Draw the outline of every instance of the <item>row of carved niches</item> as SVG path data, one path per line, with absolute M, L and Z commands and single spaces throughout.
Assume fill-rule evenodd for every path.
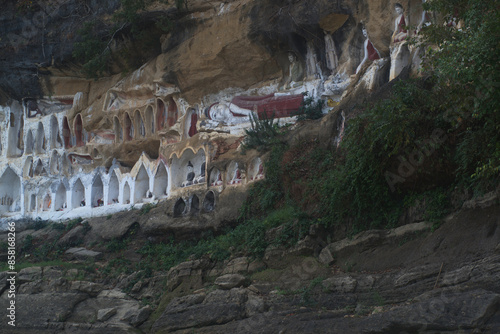
M 118 98 L 111 100 L 111 104 L 108 108 L 108 111 L 115 112 L 113 119 L 113 130 L 106 133 L 106 137 L 117 143 L 148 137 L 172 129 L 178 121 L 180 116 L 178 107 L 173 97 L 169 97 L 164 100 L 158 97 L 155 103 L 150 103 L 146 106 L 130 111 L 126 111 L 128 100 L 124 97 Z M 197 131 L 187 131 L 194 135 Z M 196 123 L 197 119 L 195 119 L 194 125 L 196 128 Z
M 88 135 L 83 128 L 81 115 L 79 114 L 75 117 L 73 136 L 67 117 L 60 114 L 46 116 L 25 122 L 22 113 L 10 113 L 7 140 L 7 157 L 15 158 L 24 155 L 44 155 L 52 150 L 59 149 L 68 149 L 74 146 L 80 147 L 84 146 L 87 141 Z
M 176 217 L 189 216 L 196 215 L 200 213 L 206 213 L 210 212 L 214 210 L 216 205 L 215 201 L 216 199 L 215 193 L 213 191 L 209 191 L 205 194 L 202 203 L 196 194 L 190 196 L 186 198 L 179 198 L 175 203 L 173 209 L 173 216 Z
M 231 162 L 228 166 L 227 170 L 225 174 L 225 181 L 227 186 L 233 185 L 237 185 L 245 183 L 245 181 L 250 182 L 256 181 L 264 178 L 264 171 L 263 164 L 260 158 L 254 158 L 248 167 L 248 171 L 242 170 L 237 162 Z M 219 169 L 215 167 L 210 169 L 209 178 L 209 186 L 221 186 L 224 184 L 223 175 Z

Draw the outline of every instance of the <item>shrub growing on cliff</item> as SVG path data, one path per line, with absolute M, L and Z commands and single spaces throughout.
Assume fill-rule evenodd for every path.
M 497 0 L 433 0 L 425 4 L 426 9 L 444 14 L 446 20 L 454 20 L 461 25 L 460 29 L 450 26 L 435 24 L 428 27 L 422 31 L 423 45 L 427 47 L 436 45 L 440 48 L 429 48 L 426 57 L 437 79 L 441 105 L 446 108 L 443 118 L 454 126 L 459 136 L 456 154 L 457 169 L 458 175 L 466 185 L 480 187 L 500 178 L 500 97 L 499 93 L 500 83 L 500 65 L 498 54 L 500 35 L 500 19 Z
M 274 145 L 279 143 L 280 130 L 279 121 L 275 121 L 274 115 L 270 118 L 257 119 L 256 117 L 251 114 L 250 116 L 251 128 L 249 129 L 245 129 L 246 136 L 242 144 L 243 150 L 256 149 L 260 151 L 268 150 L 270 148 Z
M 321 118 L 323 115 L 324 100 L 319 99 L 315 101 L 313 97 L 307 97 L 308 93 L 304 93 L 305 98 L 303 104 L 297 112 L 297 120 L 304 120 L 308 119 L 312 120 Z

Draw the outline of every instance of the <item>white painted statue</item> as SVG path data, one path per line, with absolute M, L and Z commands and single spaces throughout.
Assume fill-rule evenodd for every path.
M 192 185 L 195 175 L 193 166 L 190 160 L 187 165 L 187 170 L 186 181 L 182 182 L 181 188 L 182 187 L 184 187 Z
M 334 43 L 332 35 L 326 32 L 325 33 L 325 45 L 326 61 L 328 69 L 329 69 L 333 72 L 337 70 L 338 64 L 338 58 L 335 47 L 335 43 Z
M 356 74 L 358 73 L 367 60 L 372 60 L 380 59 L 380 55 L 371 42 L 368 37 L 367 31 L 365 27 L 363 27 L 362 30 L 363 36 L 365 37 L 364 48 L 364 57 L 360 64 L 358 66 L 356 70 Z
M 257 115 L 251 110 L 238 107 L 236 104 L 215 103 L 206 109 L 205 113 L 209 120 L 215 123 L 224 123 L 228 125 L 232 125 L 247 122 L 249 122 L 249 118 L 252 113 L 257 119 Z
M 432 22 L 431 18 L 428 12 L 424 9 L 422 12 L 421 20 L 417 27 L 416 33 L 420 32 L 423 27 L 431 26 Z M 425 2 L 426 4 L 426 0 L 422 0 L 423 5 Z
M 394 22 L 394 32 L 392 36 L 392 43 L 397 43 L 401 42 L 405 40 L 407 36 L 406 23 L 404 14 L 404 10 L 401 4 L 397 3 L 396 3 L 394 8 L 398 16 L 397 17 Z
M 230 184 L 240 184 L 242 182 L 241 173 L 241 172 L 237 163 L 236 162 L 234 173 L 233 171 L 233 176 L 230 182 Z

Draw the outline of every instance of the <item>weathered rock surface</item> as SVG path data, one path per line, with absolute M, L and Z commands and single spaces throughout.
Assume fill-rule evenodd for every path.
M 68 249 L 65 253 L 68 257 L 73 258 L 80 259 L 78 260 L 94 259 L 98 259 L 102 257 L 102 253 L 93 251 L 80 247 L 78 248 L 72 248 Z
M 220 288 L 228 290 L 236 287 L 240 287 L 244 285 L 246 279 L 244 276 L 237 274 L 227 274 L 217 278 L 214 283 L 220 287 Z
M 108 308 L 104 309 L 100 309 L 97 314 L 97 320 L 100 321 L 106 321 L 110 318 L 117 313 L 117 312 L 116 308 Z

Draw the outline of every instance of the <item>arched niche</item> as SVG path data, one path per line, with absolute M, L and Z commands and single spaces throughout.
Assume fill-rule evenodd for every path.
M 36 194 L 31 194 L 29 198 L 29 207 L 28 211 L 31 212 L 35 212 L 36 210 Z
M 115 142 L 118 143 L 123 141 L 123 130 L 120 123 L 119 119 L 116 115 L 113 119 L 113 125 L 115 136 Z
M 83 123 L 82 119 L 81 114 L 77 114 L 74 121 L 74 129 L 76 144 L 77 147 L 81 147 L 85 145 L 84 138 L 83 127 Z
M 31 130 L 27 132 L 25 143 L 25 154 L 31 154 L 33 153 L 34 145 L 35 145 L 34 140 L 33 133 Z
M 103 201 L 104 192 L 102 179 L 100 175 L 96 174 L 93 181 L 91 189 L 91 206 L 94 207 L 102 206 L 104 202 Z
M 171 173 L 172 177 L 172 185 L 175 187 L 184 187 L 193 185 L 195 180 L 201 176 L 201 170 L 204 163 L 206 163 L 205 151 L 203 149 L 199 149 L 197 153 L 195 154 L 192 149 L 188 148 L 182 152 L 180 159 L 175 154 L 172 160 Z
M 197 133 L 198 133 L 197 127 L 198 115 L 196 110 L 191 108 L 188 112 L 185 119 L 185 130 L 184 130 L 187 137 L 189 138 L 193 136 Z
M 154 196 L 158 198 L 167 196 L 166 195 L 166 193 L 168 185 L 168 174 L 165 166 L 162 162 L 158 166 L 154 179 L 154 183 L 153 192 Z
M 167 123 L 168 127 L 172 127 L 177 122 L 178 116 L 178 110 L 177 105 L 172 97 L 170 97 L 168 101 L 167 119 Z
M 200 167 L 199 170 L 199 174 L 197 174 L 194 180 L 194 184 L 202 184 L 206 182 L 206 164 L 207 163 L 203 162 Z
M 63 119 L 63 128 L 62 132 L 63 138 L 64 147 L 66 148 L 70 148 L 72 147 L 71 138 L 71 131 L 70 129 L 68 120 L 66 116 L 64 116 Z
M 43 197 L 42 204 L 42 211 L 50 211 L 52 200 L 52 198 L 50 194 L 48 193 Z
M 86 205 L 85 200 L 85 189 L 80 179 L 77 179 L 77 180 L 74 184 L 71 191 L 72 197 L 71 196 L 72 200 L 71 202 L 72 204 L 72 208 L 77 208 L 81 206 L 85 206 Z
M 123 192 L 123 204 L 129 204 L 130 202 L 130 187 L 127 181 L 126 181 L 124 185 Z
M 13 112 L 11 112 L 9 118 L 9 123 L 7 141 L 7 157 L 17 157 L 21 156 L 24 150 L 24 146 L 23 144 L 24 140 L 23 135 L 23 130 L 24 130 L 22 113 L 17 114 L 17 115 Z
M 215 195 L 213 191 L 208 191 L 205 196 L 203 203 L 203 211 L 206 212 L 210 212 L 214 210 L 215 208 Z
M 59 128 L 57 118 L 53 115 L 51 116 L 50 125 L 50 138 L 51 148 L 53 149 L 62 147 L 62 141 L 59 135 Z
M 149 177 L 144 165 L 141 165 L 141 166 L 135 180 L 134 197 L 134 203 L 138 203 L 142 201 L 142 199 L 146 197 L 146 194 L 149 189 Z
M 70 175 L 72 172 L 72 168 L 69 160 L 65 153 L 63 153 L 61 157 L 61 162 L 62 172 L 68 175 Z
M 103 158 L 100 155 L 100 153 L 98 149 L 97 148 L 93 148 L 92 153 L 92 159 L 98 159 Z
M 138 130 L 136 134 L 136 138 L 144 137 L 145 135 L 145 128 L 143 120 L 141 114 L 139 110 L 136 110 L 134 113 L 134 128 Z
M 232 161 L 229 165 L 227 171 L 226 179 L 228 185 L 233 185 L 240 184 L 243 182 L 243 178 L 239 164 L 236 162 Z
M 165 105 L 165 104 L 162 99 L 157 99 L 156 121 L 157 131 L 158 129 L 158 131 L 164 128 L 164 126 L 167 116 Z
M 23 177 L 25 178 L 29 178 L 33 177 L 33 159 L 32 157 L 28 157 L 25 162 L 23 169 Z
M 22 112 L 19 116 L 19 124 L 20 122 L 19 129 L 17 135 L 17 148 L 20 153 L 21 156 L 24 150 L 24 120 Z
M 43 123 L 39 122 L 37 128 L 36 136 L 35 149 L 35 153 L 37 154 L 41 154 L 45 153 L 46 147 L 46 141 Z
M 67 190 L 63 182 L 60 182 L 57 188 L 55 195 L 54 209 L 57 211 L 62 211 L 66 209 L 67 207 Z
M 33 174 L 35 177 L 42 176 L 47 176 L 47 172 L 41 160 L 42 159 L 38 159 L 35 165 L 34 171 Z
M 179 217 L 183 215 L 185 211 L 186 207 L 186 205 L 185 201 L 181 198 L 179 198 L 176 202 L 174 206 L 173 215 L 175 217 Z
M 119 183 L 117 175 L 115 171 L 113 170 L 111 175 L 109 184 L 108 189 L 108 205 L 110 204 L 114 204 L 118 203 L 119 193 Z
M 125 112 L 123 129 L 125 141 L 129 141 L 133 139 L 134 137 L 134 127 L 132 123 L 131 119 L 128 113 L 126 113 Z
M 0 178 L 0 215 L 4 213 L 11 212 L 19 212 L 21 209 L 21 180 L 19 176 L 8 166 Z
M 147 107 L 145 113 L 145 119 L 146 133 L 147 135 L 151 135 L 155 133 L 155 122 L 153 108 L 151 105 Z
M 190 209 L 189 211 L 191 215 L 195 215 L 199 213 L 200 209 L 200 205 L 198 196 L 194 195 L 192 195 L 189 200 L 190 204 Z
M 50 159 L 49 168 L 50 173 L 54 175 L 58 175 L 60 171 L 60 157 L 56 150 L 53 150 L 52 154 Z
M 222 174 L 218 168 L 214 167 L 210 170 L 209 177 L 209 185 L 212 186 L 219 186 L 223 184 L 222 178 Z
M 264 171 L 263 164 L 260 158 L 258 157 L 254 159 L 253 159 L 249 166 L 248 175 L 248 180 L 251 181 L 255 181 L 264 178 Z

